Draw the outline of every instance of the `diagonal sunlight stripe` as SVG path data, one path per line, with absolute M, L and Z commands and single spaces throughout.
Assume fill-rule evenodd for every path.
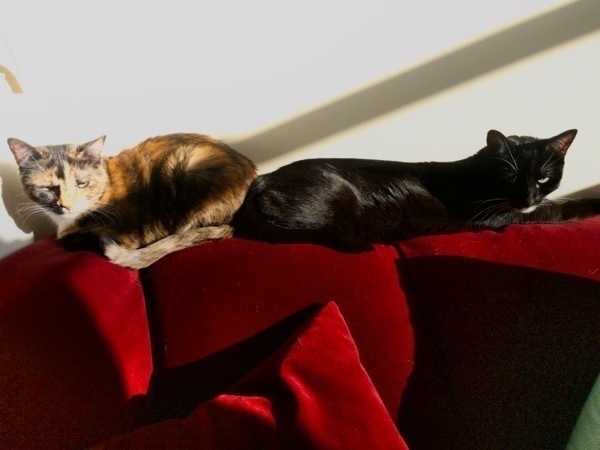
M 579 0 L 506 29 L 376 84 L 311 111 L 301 114 L 271 128 L 231 144 L 258 164 L 277 157 L 385 114 L 399 109 L 513 63 L 600 29 L 600 0 Z

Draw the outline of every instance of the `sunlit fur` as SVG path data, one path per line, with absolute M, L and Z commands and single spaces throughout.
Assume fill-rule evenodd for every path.
M 506 136 L 492 129 L 487 135 L 487 146 L 471 156 L 460 161 L 411 163 L 362 159 L 318 159 L 300 160 L 258 177 L 252 184 L 243 204 L 232 221 L 236 235 L 278 242 L 302 241 L 317 242 L 345 250 L 358 250 L 370 248 L 372 243 L 392 243 L 402 239 L 425 235 L 491 228 L 498 229 L 512 223 L 563 222 L 600 213 L 600 201 L 595 199 L 557 203 L 546 197 L 557 188 L 562 178 L 565 155 L 576 134 L 576 130 L 569 130 L 551 138 L 541 139 L 525 136 Z
M 59 238 L 77 234 L 90 234 L 99 236 L 104 245 L 104 253 L 115 263 L 134 268 L 145 267 L 166 254 L 182 248 L 213 240 L 230 237 L 232 232 L 229 222 L 242 201 L 249 185 L 256 176 L 256 169 L 252 162 L 223 143 L 204 135 L 188 133 L 180 133 L 150 138 L 112 157 L 103 157 L 101 153 L 104 142 L 104 136 L 81 145 L 73 144 L 33 146 L 12 137 L 8 143 L 18 165 L 25 193 L 37 206 L 33 212 L 43 209 L 57 224 Z

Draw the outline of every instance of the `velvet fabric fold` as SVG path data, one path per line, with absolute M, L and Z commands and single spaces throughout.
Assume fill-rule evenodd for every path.
M 258 367 L 225 392 L 199 405 L 187 418 L 166 420 L 101 444 L 95 449 L 175 448 L 267 450 L 265 449 L 408 449 L 401 437 L 360 361 L 358 352 L 347 327 L 335 303 L 329 303 L 297 330 L 282 347 L 269 357 Z
M 142 273 L 148 304 L 152 305 L 151 330 L 157 341 L 154 361 L 157 380 L 166 372 L 190 364 L 204 365 L 205 383 L 202 388 L 186 387 L 185 396 L 197 389 L 199 400 L 205 400 L 220 393 L 232 383 L 224 385 L 223 381 L 235 374 L 239 379 L 250 362 L 257 364 L 263 359 L 263 343 L 248 345 L 247 351 L 242 356 L 222 354 L 253 336 L 314 305 L 323 305 L 333 300 L 338 306 L 361 354 L 361 360 L 392 418 L 396 416 L 405 382 L 412 369 L 413 335 L 407 304 L 399 279 L 397 251 L 391 246 L 376 246 L 373 251 L 355 254 L 337 252 L 321 246 L 309 244 L 289 244 L 278 245 L 237 238 L 232 238 L 218 243 L 201 245 L 168 255 Z M 177 386 L 169 385 L 167 389 L 153 390 L 153 398 L 169 398 Z M 296 327 L 288 325 L 283 328 L 289 330 Z M 218 362 L 215 354 L 224 356 Z

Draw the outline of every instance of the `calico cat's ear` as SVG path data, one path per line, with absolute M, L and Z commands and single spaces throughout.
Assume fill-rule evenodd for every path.
M 487 134 L 487 140 L 486 140 L 488 148 L 493 149 L 499 150 L 511 147 L 506 137 L 500 132 L 496 130 L 490 130 Z
M 104 135 L 94 140 L 80 145 L 77 147 L 78 157 L 87 162 L 91 164 L 96 165 L 100 163 L 101 159 L 101 154 L 105 140 L 106 136 Z
M 30 160 L 35 160 L 40 158 L 42 154 L 38 149 L 30 145 L 25 142 L 15 138 L 8 138 L 7 142 L 12 153 L 19 167 L 23 166 Z
M 555 151 L 562 156 L 564 156 L 572 143 L 577 133 L 577 129 L 571 129 L 549 139 L 548 140 L 547 148 Z

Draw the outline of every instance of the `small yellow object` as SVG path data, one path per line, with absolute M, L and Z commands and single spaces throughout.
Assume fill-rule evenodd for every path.
M 13 93 L 21 93 L 24 91 L 23 90 L 18 80 L 14 74 L 7 68 L 4 66 L 0 65 L 0 74 L 4 74 L 5 78 L 5 79 L 9 85 Z

